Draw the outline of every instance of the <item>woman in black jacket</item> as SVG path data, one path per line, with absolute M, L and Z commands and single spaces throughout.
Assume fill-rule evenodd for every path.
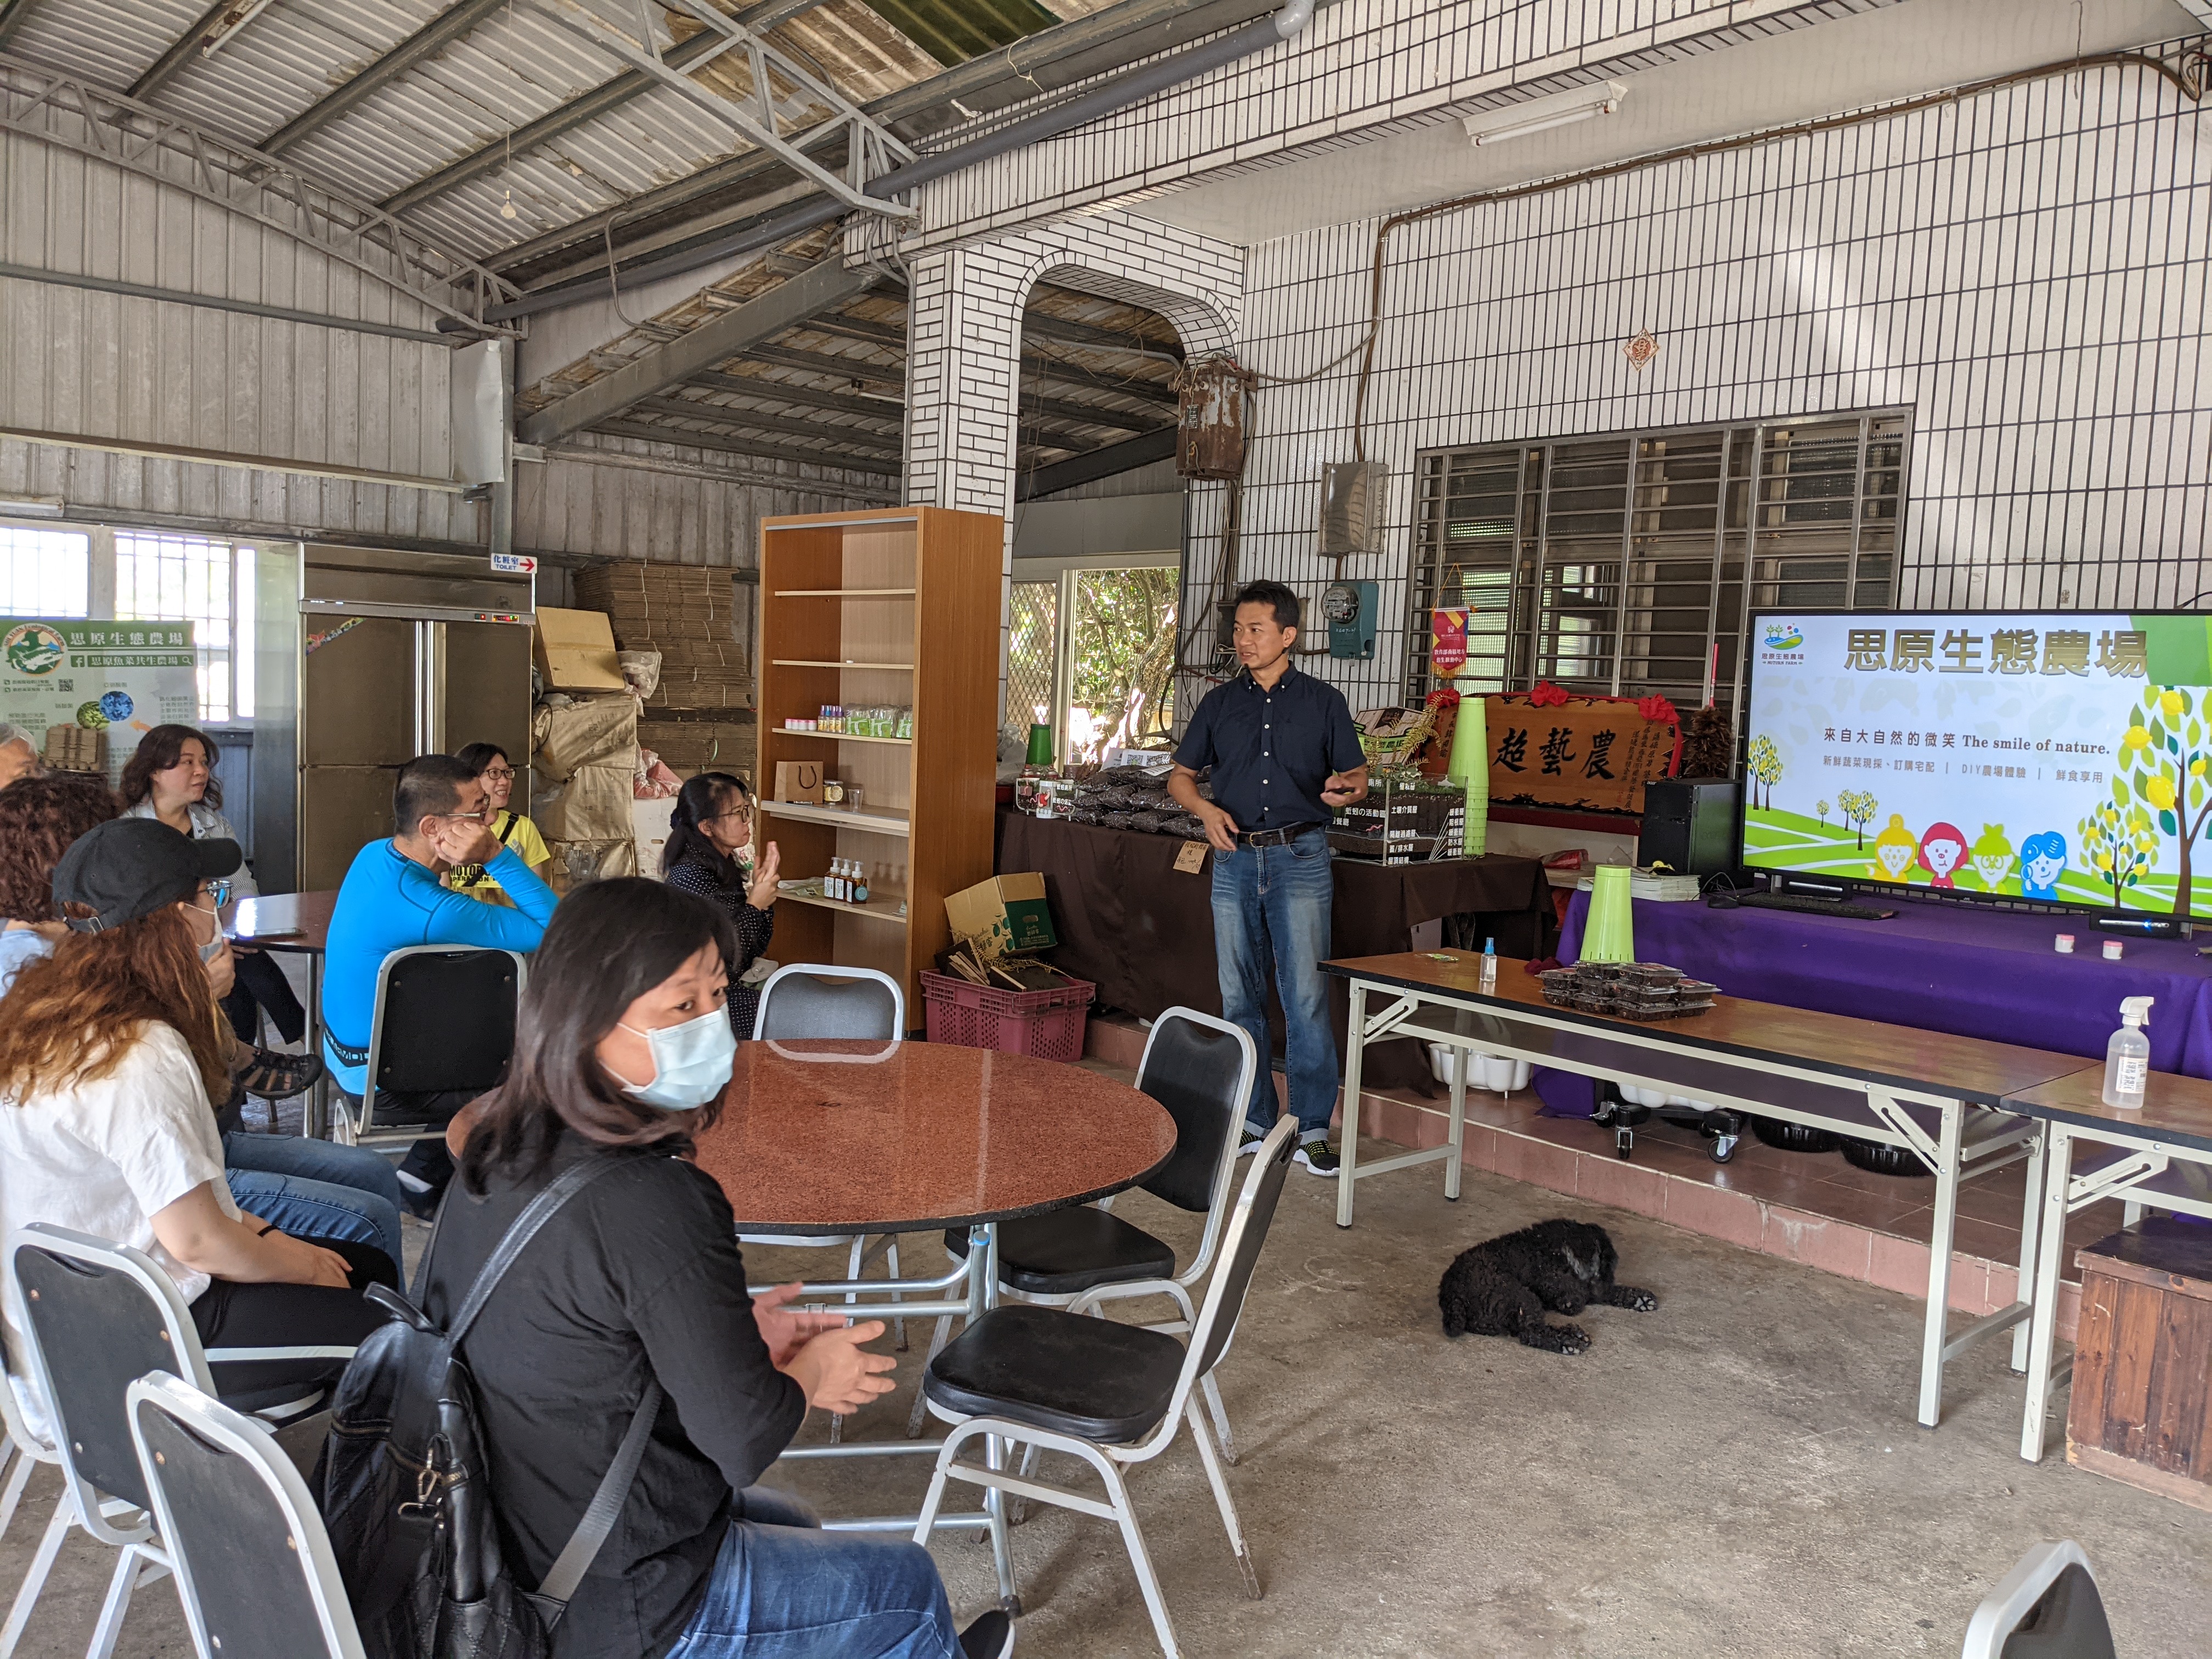
M 686 781 L 672 811 L 670 835 L 663 848 L 662 866 L 667 884 L 708 899 L 726 914 L 735 932 L 736 950 L 730 960 L 729 1016 L 738 1041 L 752 1037 L 759 997 L 757 988 L 741 985 L 738 980 L 767 951 L 772 937 L 780 869 L 778 848 L 772 842 L 757 858 L 753 857 L 754 800 L 745 783 L 732 775 L 707 771 Z
M 657 1424 L 620 1516 L 552 1637 L 554 1659 L 964 1659 L 1011 1653 L 1012 1627 L 995 1612 L 957 1636 L 934 1563 L 919 1547 L 819 1529 L 794 1499 L 751 1487 L 801 1426 L 809 1403 L 843 1413 L 890 1389 L 892 1359 L 865 1350 L 884 1324 L 789 1311 L 798 1285 L 750 1298 L 730 1205 L 715 1182 L 685 1159 L 696 1130 L 714 1120 L 732 1072 L 734 1044 L 724 1005 L 733 944 L 726 916 L 700 898 L 635 877 L 592 884 L 562 902 L 532 962 L 511 1072 L 469 1132 L 458 1187 L 446 1203 L 427 1270 L 426 1310 L 445 1321 L 520 1210 L 562 1169 L 586 1158 L 622 1161 L 561 1209 L 509 1271 L 462 1344 L 479 1394 L 495 1508 L 519 1577 L 539 1583 L 577 1524 L 650 1381 L 665 1390 Z

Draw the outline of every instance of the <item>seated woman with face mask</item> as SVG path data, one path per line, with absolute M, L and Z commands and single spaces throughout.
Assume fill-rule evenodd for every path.
M 733 1659 L 766 1650 L 787 1659 L 1000 1659 L 1012 1650 L 1012 1626 L 995 1611 L 957 1634 L 933 1561 L 917 1546 L 820 1529 L 794 1500 L 752 1485 L 793 1438 L 810 1404 L 843 1413 L 890 1389 L 891 1358 L 865 1351 L 884 1324 L 789 1312 L 795 1284 L 755 1301 L 749 1294 L 731 1206 L 715 1181 L 685 1159 L 696 1132 L 713 1122 L 731 1077 L 736 1046 L 724 1003 L 734 941 L 728 919 L 708 902 L 641 878 L 595 882 L 562 902 L 532 963 L 511 1072 L 467 1132 L 458 1188 L 448 1197 L 425 1271 L 424 1311 L 443 1326 L 514 1218 L 558 1175 L 584 1159 L 617 1160 L 551 1216 L 502 1278 L 460 1345 L 478 1393 L 493 1500 L 519 1580 L 541 1583 L 608 1469 L 650 1383 L 665 1396 L 621 1514 L 551 1637 L 553 1659 Z

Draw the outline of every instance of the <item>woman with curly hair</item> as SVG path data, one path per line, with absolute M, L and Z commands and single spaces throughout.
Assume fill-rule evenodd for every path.
M 76 774 L 56 774 L 21 779 L 0 790 L 0 996 L 4 996 L 16 975 L 29 963 L 51 954 L 56 944 L 69 931 L 52 898 L 52 873 L 67 848 L 80 836 L 118 815 L 114 798 L 99 781 Z
M 212 1100 L 228 1093 L 230 1041 L 215 1000 L 228 950 L 209 888 L 238 867 L 235 842 L 191 840 L 161 824 L 126 818 L 99 825 L 70 845 L 54 872 L 53 894 L 70 930 L 51 955 L 24 968 L 9 992 L 0 1029 L 0 1235 L 43 1221 L 143 1249 L 175 1281 L 208 1347 L 353 1346 L 384 1318 L 358 1291 L 370 1283 L 397 1284 L 396 1265 L 372 1246 L 309 1244 L 240 1209 L 228 1188 Z M 227 1395 L 332 1381 L 344 1361 L 325 1358 L 216 1364 L 214 1376 Z M 9 1280 L 4 1313 L 11 1338 L 21 1339 L 22 1313 Z
M 222 791 L 214 769 L 218 752 L 212 740 L 195 727 L 166 723 L 147 732 L 125 766 L 118 786 L 124 816 L 155 819 L 195 840 L 239 841 L 238 834 L 222 810 Z M 257 1007 L 265 1010 L 287 1043 L 299 1042 L 306 1029 L 305 1012 L 276 963 L 261 951 L 240 951 L 235 986 L 224 1002 L 224 1013 L 242 1041 L 254 1042 L 258 1033 Z M 317 1057 L 263 1051 L 243 1079 L 248 1093 L 271 1099 L 289 1099 L 309 1088 L 321 1073 Z M 228 884 L 233 896 L 251 898 L 259 891 L 250 866 L 242 863 Z

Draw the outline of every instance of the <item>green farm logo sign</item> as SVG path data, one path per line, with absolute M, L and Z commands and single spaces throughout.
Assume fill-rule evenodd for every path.
M 0 642 L 0 652 L 13 672 L 31 676 L 44 676 L 54 672 L 64 664 L 67 643 L 61 634 L 41 622 L 27 622 L 10 629 Z

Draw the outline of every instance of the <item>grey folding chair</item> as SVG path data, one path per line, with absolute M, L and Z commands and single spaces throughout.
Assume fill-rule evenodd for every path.
M 169 1559 L 156 1532 L 128 1421 L 125 1398 L 130 1383 L 151 1370 L 169 1370 L 213 1395 L 212 1364 L 351 1357 L 351 1348 L 316 1346 L 204 1350 L 181 1291 L 156 1262 L 137 1249 L 43 1223 L 18 1231 L 9 1242 L 6 1263 L 22 1309 L 28 1371 L 52 1419 L 64 1492 L 33 1570 L 38 1582 L 27 1581 L 0 1638 L 0 1659 L 11 1655 L 63 1536 L 72 1524 L 120 1553 L 87 1658 L 109 1659 L 135 1589 L 170 1571 Z M 299 1421 L 322 1407 L 325 1389 L 291 1388 L 263 1389 L 235 1400 L 273 1426 Z
M 11 1522 L 31 1474 L 39 1466 L 59 1467 L 60 1458 L 52 1443 L 28 1426 L 21 1410 L 15 1386 L 35 1389 L 27 1370 L 0 1343 L 0 1357 L 6 1358 L 5 1374 L 0 1376 L 0 1425 L 3 1425 L 9 1467 L 4 1492 L 0 1492 L 0 1535 Z M 66 1492 L 59 1498 L 4 1623 L 0 1625 L 0 1655 L 11 1654 L 74 1518 L 74 1508 Z
M 1170 1334 L 1188 1330 L 1194 1317 L 1191 1291 L 1210 1269 L 1232 1197 L 1241 1127 L 1259 1065 L 1254 1043 L 1243 1029 L 1195 1010 L 1177 1006 L 1163 1012 L 1152 1024 L 1138 1068 L 1136 1086 L 1167 1109 L 1176 1127 L 1176 1148 L 1166 1164 L 1139 1185 L 1183 1211 L 1206 1214 L 1198 1249 L 1179 1273 L 1174 1249 L 1111 1212 L 1111 1200 L 1000 1224 L 998 1237 L 1000 1285 L 1006 1297 L 1042 1305 L 1066 1306 L 1088 1294 L 1094 1308 L 1099 1301 L 1160 1296 L 1175 1301 L 1182 1319 L 1150 1327 Z M 1217 1385 L 1209 1373 L 1201 1384 L 1224 1459 L 1235 1464 L 1234 1444 Z M 969 1246 L 964 1231 L 953 1229 L 944 1235 L 947 1250 L 963 1257 Z M 908 1425 L 909 1438 L 919 1433 L 927 1402 L 918 1395 Z M 943 1347 L 951 1322 L 939 1318 L 930 1347 L 932 1358 Z
M 2087 1555 L 2077 1543 L 2070 1540 L 2040 1542 L 2029 1550 L 1974 1611 L 1965 1639 L 1960 1659 L 2115 1659 L 2115 1648 L 2108 1620 Z
M 363 1647 L 319 1512 L 293 1462 L 262 1425 L 168 1373 L 155 1371 L 129 1384 L 126 1398 L 130 1426 L 161 1540 L 164 1540 L 198 1659 L 366 1659 Z
M 526 977 L 526 958 L 512 951 L 422 945 L 392 951 L 380 964 L 362 1097 L 339 1114 L 339 1139 L 356 1145 L 398 1146 L 442 1135 L 445 1125 L 378 1123 L 374 1102 L 379 1093 L 407 1094 L 487 1091 L 501 1080 L 514 1051 L 519 1001 Z
M 762 985 L 752 1036 L 755 1041 L 821 1039 L 867 1041 L 902 1040 L 905 1000 L 900 984 L 886 973 L 866 968 L 801 963 L 780 966 Z M 848 1251 L 846 1281 L 861 1279 L 866 1261 L 878 1251 L 883 1252 L 889 1277 L 897 1279 L 900 1268 L 896 1235 L 884 1235 L 872 1247 L 866 1234 L 823 1236 L 740 1235 L 740 1243 L 768 1247 L 807 1249 L 844 1248 Z M 903 1319 L 894 1320 L 896 1345 L 902 1350 L 908 1345 Z M 831 1440 L 841 1442 L 843 1419 L 831 1417 Z M 848 1293 L 846 1302 L 857 1303 L 857 1294 Z
M 1164 1333 L 1088 1316 L 1091 1296 L 1062 1309 L 1005 1304 L 987 1312 L 932 1361 L 922 1384 L 931 1413 L 957 1425 L 943 1444 L 915 1536 L 927 1545 L 950 1480 L 1117 1522 L 1164 1655 L 1178 1659 L 1173 1628 L 1124 1480 L 1124 1468 L 1159 1456 L 1187 1421 L 1249 1595 L 1257 1600 L 1262 1591 L 1196 1391 L 1229 1349 L 1290 1164 L 1297 1125 L 1286 1116 L 1279 1121 L 1252 1160 L 1224 1233 L 1221 1257 L 1185 1346 Z M 1012 1443 L 1066 1453 L 1090 1465 L 1106 1487 L 1104 1500 L 1003 1468 L 1004 1448 Z M 977 1437 L 985 1440 L 985 1466 L 961 1460 L 961 1448 Z M 1002 1580 L 1001 1601 L 1014 1600 L 1014 1586 Z

